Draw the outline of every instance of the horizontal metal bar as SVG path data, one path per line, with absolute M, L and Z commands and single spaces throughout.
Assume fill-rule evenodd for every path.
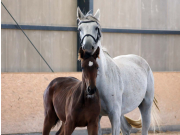
M 102 32 L 111 33 L 127 33 L 142 34 L 180 34 L 180 31 L 172 30 L 150 30 L 136 29 L 116 29 L 102 28 Z
M 20 25 L 21 28 L 25 30 L 43 30 L 58 31 L 77 31 L 77 27 L 68 27 L 54 26 L 46 26 L 32 25 Z M 1 24 L 1 29 L 20 29 L 16 26 L 18 25 L 10 24 Z
M 102 28 L 102 32 L 109 33 L 126 33 L 143 34 L 180 34 L 180 30 L 150 30 L 134 29 L 118 29 L 106 28 Z M 71 27 L 55 26 L 46 26 L 30 25 L 20 25 L 22 29 L 27 30 L 43 30 L 60 31 L 77 31 L 77 27 Z M 1 29 L 20 29 L 16 26 L 18 25 L 10 24 L 1 24 Z

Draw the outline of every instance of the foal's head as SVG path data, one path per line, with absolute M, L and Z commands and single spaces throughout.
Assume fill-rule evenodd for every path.
M 100 57 L 99 56 L 100 49 L 98 48 L 100 47 L 98 47 L 93 55 L 92 55 L 89 53 L 85 52 L 82 48 L 82 46 L 79 51 L 79 58 L 81 61 L 81 62 L 83 81 L 85 81 L 87 97 L 90 98 L 88 97 L 93 97 L 93 96 L 97 89 L 96 86 L 96 80 L 98 68 L 98 63 L 97 65 L 96 58 Z

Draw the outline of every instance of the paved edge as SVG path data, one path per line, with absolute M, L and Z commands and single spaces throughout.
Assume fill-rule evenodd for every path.
M 167 125 L 163 126 L 160 126 L 158 129 L 157 126 L 155 131 L 157 132 L 161 132 L 174 131 L 180 131 L 180 125 Z M 75 130 L 72 135 L 88 135 L 87 130 L 83 129 L 85 130 Z M 6 135 L 42 135 L 42 133 L 20 133 L 18 134 L 3 134 Z M 111 132 L 111 128 L 103 128 L 102 130 L 103 134 L 110 134 Z M 136 133 L 141 131 L 141 129 L 139 129 L 133 128 L 131 132 L 132 133 Z M 55 133 L 54 131 L 50 133 L 51 135 L 55 135 L 56 131 Z M 149 132 L 153 132 L 154 131 L 151 127 L 149 131 Z

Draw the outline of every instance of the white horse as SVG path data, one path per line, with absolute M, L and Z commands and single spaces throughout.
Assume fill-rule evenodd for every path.
M 100 18 L 100 13 L 99 9 L 94 16 L 88 13 L 85 16 L 78 7 L 77 12 L 77 18 L 79 21 L 78 28 L 80 35 L 81 43 L 83 50 L 93 54 L 99 45 L 100 51 L 100 57 L 97 61 L 99 66 L 98 77 L 97 75 L 96 85 L 98 89 L 100 97 L 101 103 L 101 109 L 100 118 L 101 120 L 101 116 L 108 116 L 110 120 L 112 127 L 112 135 L 119 135 L 120 131 L 120 127 L 123 135 L 131 134 L 130 133 L 132 126 L 137 127 L 141 127 L 141 121 L 142 121 L 142 135 L 147 135 L 150 126 L 151 118 L 151 110 L 153 102 L 154 96 L 154 80 L 152 71 L 150 67 L 146 61 L 142 57 L 135 55 L 124 55 L 113 58 L 110 57 L 106 51 L 103 51 L 101 44 L 101 30 L 99 22 Z M 138 107 L 141 113 L 141 117 L 143 119 L 138 121 L 134 121 L 124 116 L 126 114 L 132 111 Z M 100 126 L 100 120 L 99 121 L 99 134 L 102 134 Z

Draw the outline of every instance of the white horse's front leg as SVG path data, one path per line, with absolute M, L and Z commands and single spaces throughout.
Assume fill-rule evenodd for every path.
M 121 128 L 120 118 L 121 114 L 120 116 L 120 111 L 118 110 L 119 111 L 116 110 L 112 110 L 114 111 L 109 114 L 109 118 L 111 122 L 112 128 L 112 135 L 119 135 L 120 133 L 120 126 Z
M 98 135 L 102 135 L 102 129 L 101 131 L 100 121 L 102 116 L 100 114 L 99 116 L 98 129 Z

